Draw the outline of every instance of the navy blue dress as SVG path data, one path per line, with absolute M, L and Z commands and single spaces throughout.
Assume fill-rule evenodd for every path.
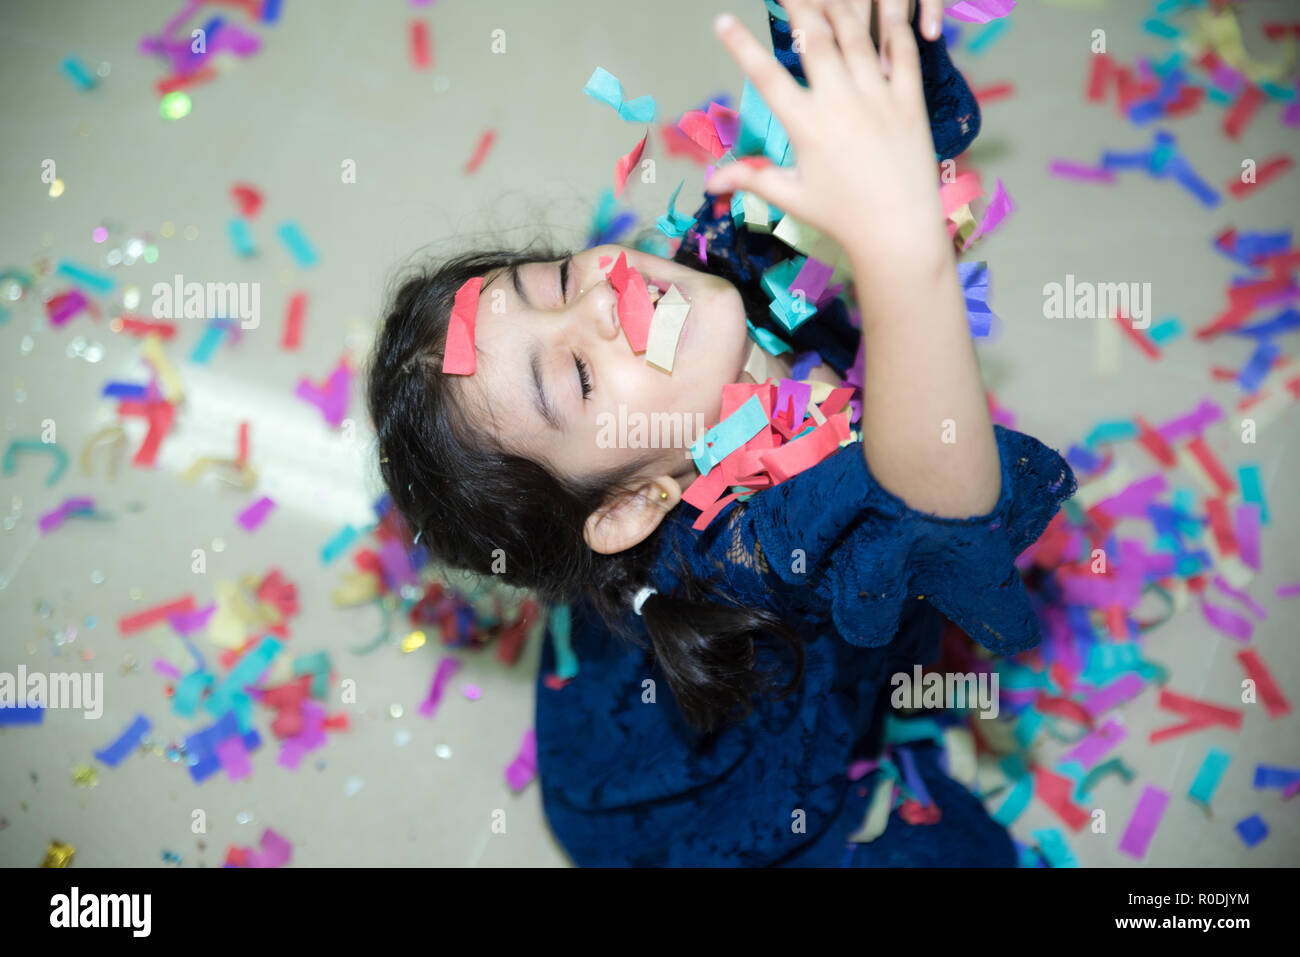
M 921 742 L 912 749 L 917 769 L 942 817 L 936 825 L 909 825 L 894 810 L 884 833 L 868 844 L 848 841 L 862 826 L 878 771 L 855 783 L 847 778 L 851 761 L 881 754 L 891 674 L 936 661 L 945 616 L 997 654 L 1011 654 L 1037 645 L 1041 630 L 1013 560 L 1038 537 L 1076 484 L 1065 459 L 1033 438 L 1000 427 L 994 427 L 1003 472 L 998 504 L 985 516 L 954 520 L 919 513 L 874 481 L 858 443 L 847 445 L 816 466 L 727 508 L 702 532 L 690 528 L 699 511 L 683 503 L 664 520 L 649 584 L 668 594 L 675 590 L 677 560 L 746 604 L 773 610 L 801 633 L 806 654 L 804 679 L 796 691 L 781 702 L 759 697 L 749 718 L 705 736 L 684 723 L 663 672 L 645 650 L 613 635 L 585 601 L 573 607 L 571 643 L 581 669 L 565 686 L 554 690 L 542 679 L 557 669 L 554 647 L 545 642 L 537 683 L 537 760 L 544 811 L 555 836 L 578 866 L 1017 866 L 1019 856 L 1007 832 L 988 816 L 978 799 L 940 768 L 938 746 Z M 753 295 L 762 270 L 793 253 L 768 235 L 735 228 L 729 215 L 706 200 L 676 256 L 684 262 L 697 254 L 697 232 L 706 236 L 709 265 Z M 815 350 L 842 375 L 853 365 L 860 338 L 839 299 L 787 337 L 797 352 Z M 785 663 L 773 644 L 759 643 L 759 668 Z M 780 336 L 783 332 L 763 309 L 750 320 Z M 644 637 L 642 622 L 628 609 L 626 625 Z M 774 41 L 780 50 L 777 21 L 772 17 Z

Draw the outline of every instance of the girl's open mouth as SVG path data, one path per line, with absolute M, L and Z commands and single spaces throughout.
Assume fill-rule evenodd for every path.
M 668 292 L 669 286 L 676 285 L 685 300 L 690 301 L 690 297 L 686 293 L 680 283 L 669 282 L 659 277 L 644 276 L 652 305 L 656 305 L 661 297 Z

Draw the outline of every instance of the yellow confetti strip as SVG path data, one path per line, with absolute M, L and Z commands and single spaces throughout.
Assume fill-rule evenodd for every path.
M 858 832 L 848 838 L 851 843 L 867 843 L 873 841 L 883 833 L 887 827 L 892 804 L 894 782 L 887 774 L 878 774 L 874 791 L 868 811 Z
M 401 642 L 401 650 L 405 653 L 410 653 L 426 644 L 426 634 L 422 631 L 414 631 L 403 638 Z
M 379 592 L 377 579 L 374 575 L 358 572 L 349 572 L 345 577 L 344 583 L 331 590 L 331 599 L 337 607 L 349 607 L 369 602 L 378 597 Z
M 1245 49 L 1239 24 L 1233 10 L 1226 7 L 1219 15 L 1207 10 L 1196 11 L 1195 27 L 1184 42 L 1187 52 L 1196 51 L 1196 56 L 1207 43 L 1222 60 L 1256 84 L 1267 82 L 1284 83 L 1294 69 L 1296 57 L 1296 45 L 1293 37 L 1286 36 L 1282 60 L 1271 63 L 1261 63 L 1251 58 Z
M 75 854 L 75 850 L 73 846 L 55 841 L 50 841 L 44 861 L 41 866 L 47 868 L 65 868 L 70 864 Z
M 151 333 L 145 337 L 141 347 L 142 356 L 150 363 L 159 378 L 164 396 L 168 402 L 175 404 L 183 401 L 184 393 L 181 380 L 170 360 L 163 351 L 161 338 L 155 333 Z
M 92 435 L 83 446 L 80 455 L 81 472 L 88 477 L 93 473 L 91 459 L 93 452 L 102 445 L 109 447 L 107 475 L 111 479 L 115 478 L 117 459 L 126 442 L 126 431 L 119 425 L 109 425 Z
M 79 787 L 92 788 L 98 784 L 98 776 L 96 771 L 93 767 L 86 765 L 78 765 L 73 768 L 72 778 L 74 785 Z

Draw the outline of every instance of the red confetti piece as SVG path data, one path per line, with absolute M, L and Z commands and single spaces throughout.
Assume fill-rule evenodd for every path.
M 1187 450 L 1200 465 L 1212 482 L 1222 495 L 1231 495 L 1236 489 L 1235 484 L 1225 471 L 1215 455 L 1205 443 L 1203 437 L 1198 436 L 1187 443 Z
M 174 322 L 164 321 L 146 320 L 125 314 L 114 319 L 110 326 L 115 331 L 138 337 L 142 337 L 152 334 L 157 334 L 163 342 L 173 338 L 178 330 Z
M 1002 83 L 976 89 L 972 92 L 980 106 L 1015 95 L 1015 86 L 1009 82 Z
M 177 90 L 198 85 L 209 82 L 217 78 L 217 72 L 211 64 L 205 64 L 202 68 L 192 73 L 184 75 L 171 75 L 160 79 L 155 82 L 155 90 L 160 97 Z
M 1033 770 L 1035 782 L 1034 793 L 1072 830 L 1077 831 L 1086 826 L 1090 819 L 1088 812 L 1071 801 L 1075 785 L 1074 781 L 1037 765 Z
M 246 183 L 236 183 L 231 188 L 230 192 L 232 197 L 238 205 L 241 215 L 250 219 L 256 216 L 263 203 L 263 196 L 256 188 Z
M 480 276 L 469 279 L 458 289 L 449 323 L 442 367 L 443 373 L 472 375 L 476 367 L 476 353 L 474 345 L 475 324 L 479 298 L 484 278 Z
M 192 596 L 187 595 L 182 598 L 168 603 L 158 605 L 132 615 L 125 616 L 119 619 L 118 627 L 123 637 L 165 621 L 171 615 L 194 611 L 194 600 Z
M 1161 356 L 1161 351 L 1142 330 L 1136 329 L 1128 319 L 1117 313 L 1114 318 L 1126 335 L 1135 342 L 1149 359 L 1158 360 Z
M 1177 465 L 1176 455 L 1166 440 L 1145 421 L 1141 416 L 1137 416 L 1135 421 L 1139 429 L 1139 442 L 1162 466 L 1173 467 Z
M 1241 133 L 1267 98 L 1265 94 L 1254 85 L 1247 85 L 1240 95 L 1224 116 L 1223 129 L 1225 135 L 1232 139 L 1238 139 Z
M 410 55 L 413 67 L 418 70 L 428 70 L 432 64 L 432 57 L 428 24 L 418 20 L 412 20 L 409 25 L 410 47 Z
M 1270 718 L 1276 718 L 1291 712 L 1292 706 L 1277 684 L 1271 672 L 1254 649 L 1242 649 L 1236 656 L 1245 670 L 1248 677 L 1254 682 Z
M 241 467 L 246 464 L 249 452 L 249 423 L 246 421 L 241 421 L 238 432 L 237 447 L 237 462 Z
M 1228 513 L 1226 501 L 1222 496 L 1206 500 L 1206 509 L 1217 546 L 1225 557 L 1236 554 L 1238 550 L 1237 543 Z
M 1244 182 L 1238 177 L 1231 181 L 1226 189 L 1239 199 L 1250 194 L 1286 173 L 1294 166 L 1294 161 L 1289 155 L 1277 155 L 1256 168 L 1254 182 Z
M 645 148 L 648 137 L 648 131 L 631 151 L 616 162 L 614 179 L 615 185 L 615 197 L 619 199 L 625 188 L 628 175 L 639 163 Z
M 290 298 L 281 344 L 282 348 L 286 350 L 293 350 L 299 347 L 301 340 L 301 334 L 307 300 L 307 294 L 303 292 L 297 292 Z
M 1272 40 L 1282 39 L 1286 36 L 1300 37 L 1300 21 L 1285 22 L 1275 21 L 1267 21 L 1262 24 L 1263 31 L 1268 38 Z
M 475 173 L 486 157 L 496 138 L 496 130 L 490 127 L 481 134 L 473 154 L 464 167 L 464 173 L 469 174 Z
M 1091 66 L 1086 94 L 1086 99 L 1091 102 L 1099 102 L 1105 99 L 1106 89 L 1117 73 L 1117 66 L 1115 61 L 1109 54 L 1099 53 L 1091 56 Z

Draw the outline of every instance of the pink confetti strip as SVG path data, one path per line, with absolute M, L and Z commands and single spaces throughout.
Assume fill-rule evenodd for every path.
M 1061 759 L 1061 763 L 1074 761 L 1081 765 L 1085 771 L 1089 770 L 1099 762 L 1102 757 L 1127 737 L 1127 729 L 1119 721 L 1112 719 L 1099 729 L 1089 734 Z
M 273 868 L 286 866 L 290 861 L 292 854 L 292 845 L 284 838 L 267 827 L 262 836 L 261 843 L 262 850 L 250 853 L 247 858 L 247 867 Z
M 158 673 L 173 680 L 180 680 L 183 676 L 180 670 L 170 662 L 164 659 L 158 658 L 152 662 L 153 669 Z
M 945 10 L 945 14 L 956 20 L 972 23 L 981 24 L 1007 16 L 1015 6 L 1015 0 L 958 0 L 960 1 Z
M 1238 505 L 1235 510 L 1236 536 L 1241 559 L 1247 565 L 1257 571 L 1260 570 L 1260 509 L 1256 503 L 1244 503 Z
M 1120 842 L 1119 850 L 1137 859 L 1144 857 L 1169 801 L 1169 793 L 1148 785 L 1144 789 Z
M 433 678 L 429 691 L 425 699 L 419 706 L 418 710 L 423 717 L 431 718 L 442 697 L 446 682 L 460 669 L 460 663 L 456 658 L 448 656 L 441 660 Z
M 1250 595 L 1244 591 L 1234 588 L 1220 575 L 1216 575 L 1212 583 L 1221 591 L 1228 595 L 1247 607 L 1261 621 L 1267 619 L 1267 610 L 1261 605 L 1252 599 Z
M 275 503 L 270 497 L 264 496 L 240 513 L 237 520 L 244 529 L 250 532 L 255 531 L 264 522 Z
M 1289 598 L 1300 597 L 1300 582 L 1294 582 L 1278 586 L 1275 593 L 1277 598 Z
M 535 730 L 530 728 L 525 734 L 518 753 L 516 757 L 506 769 L 505 774 L 507 782 L 514 791 L 519 792 L 536 776 L 537 769 L 536 752 L 536 739 Z
M 187 636 L 193 632 L 206 627 L 209 620 L 216 608 L 216 603 L 214 602 L 206 607 L 187 612 L 168 614 L 168 621 L 174 630 L 182 635 Z
M 1253 625 L 1245 618 L 1225 609 L 1212 605 L 1202 597 L 1200 602 L 1203 614 L 1207 621 L 1220 631 L 1235 639 L 1244 643 L 1250 640 L 1253 629 Z
M 964 248 L 969 248 L 979 239 L 993 232 L 1007 216 L 1016 210 L 1016 205 L 1006 192 L 1003 184 L 999 177 L 996 181 L 993 194 L 978 225 L 967 241 Z
M 47 534 L 60 526 L 72 512 L 94 510 L 94 500 L 90 498 L 67 498 L 60 506 L 42 515 L 37 523 L 42 535 Z

